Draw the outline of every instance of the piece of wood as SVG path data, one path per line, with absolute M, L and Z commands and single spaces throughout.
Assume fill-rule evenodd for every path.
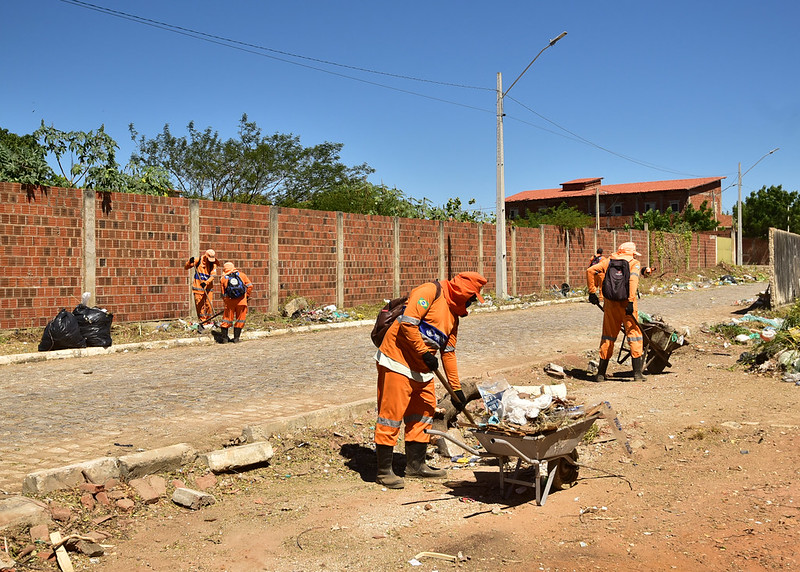
M 57 562 L 62 572 L 74 572 L 73 566 L 66 550 L 61 542 L 62 538 L 60 532 L 56 531 L 49 534 L 52 545 L 56 546 L 55 551 Z

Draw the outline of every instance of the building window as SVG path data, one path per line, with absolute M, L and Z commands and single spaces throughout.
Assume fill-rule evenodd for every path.
M 656 211 L 656 203 L 654 202 L 645 202 L 644 205 L 644 212 L 646 212 L 649 210 Z
M 669 206 L 672 210 L 672 211 L 676 213 L 680 211 L 679 205 L 679 201 L 670 201 Z
M 602 202 L 600 202 L 599 205 L 599 214 L 604 215 L 605 215 L 606 211 L 605 204 Z
M 509 210 L 509 216 L 511 219 L 515 219 L 519 217 L 519 212 L 517 208 L 513 208 Z
M 622 215 L 622 205 L 620 204 L 615 204 L 613 207 L 613 214 L 616 215 Z

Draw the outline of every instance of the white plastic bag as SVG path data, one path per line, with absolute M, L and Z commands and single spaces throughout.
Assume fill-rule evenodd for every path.
M 490 417 L 496 416 L 498 420 L 503 418 L 503 411 L 502 400 L 504 393 L 511 387 L 503 377 L 497 377 L 478 384 L 477 386 L 480 394 L 483 399 L 486 409 Z

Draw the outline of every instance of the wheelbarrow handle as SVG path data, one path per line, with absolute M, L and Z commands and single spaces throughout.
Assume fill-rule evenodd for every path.
M 454 405 L 457 404 L 461 404 L 460 400 L 456 395 L 449 382 L 442 374 L 438 368 L 433 370 L 433 371 L 439 380 L 441 382 L 448 392 Z M 469 422 L 474 425 L 476 424 L 473 418 L 469 412 L 465 409 L 461 410 L 467 418 Z M 467 404 L 462 404 L 465 406 Z

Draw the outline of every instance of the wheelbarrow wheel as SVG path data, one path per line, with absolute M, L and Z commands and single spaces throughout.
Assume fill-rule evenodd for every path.
M 557 466 L 553 469 L 555 473 L 551 487 L 551 491 L 558 491 L 569 487 L 578 480 L 579 466 L 571 463 L 565 459 L 562 458 L 557 460 Z M 572 461 L 577 462 L 578 458 L 577 450 L 573 450 L 569 456 Z

